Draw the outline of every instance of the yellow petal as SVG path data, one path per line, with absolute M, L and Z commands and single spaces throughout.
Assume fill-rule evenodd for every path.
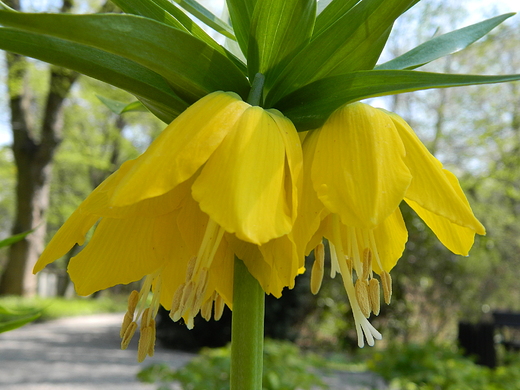
M 339 238 L 345 255 L 348 255 L 356 269 L 356 261 L 363 258 L 365 248 L 370 248 L 373 252 L 372 263 L 372 267 L 375 272 L 380 274 L 382 270 L 389 272 L 394 267 L 404 251 L 408 237 L 408 233 L 399 208 L 397 208 L 390 216 L 374 229 L 358 228 L 347 226 L 341 223 L 339 226 L 339 232 L 335 232 L 334 214 L 328 216 L 322 221 L 319 232 L 337 247 Z
M 94 215 L 83 213 L 81 210 L 77 209 L 68 219 L 53 237 L 39 258 L 33 269 L 33 273 L 36 273 L 40 271 L 48 264 L 49 264 L 63 256 L 76 244 L 83 245 L 86 235 L 91 228 L 97 221 L 99 217 Z
M 166 217 L 165 223 L 160 225 L 160 229 L 154 228 L 153 241 L 154 249 L 156 249 L 158 258 L 163 264 L 163 269 L 161 273 L 162 281 L 160 301 L 166 310 L 170 310 L 174 295 L 180 285 L 185 282 L 187 265 L 193 254 L 186 243 L 183 239 L 178 227 L 177 221 L 179 217 L 179 210 L 176 210 Z
M 431 212 L 448 219 L 455 224 L 469 228 L 479 234 L 485 234 L 485 229 L 475 217 L 456 177 L 451 173 L 443 168 L 441 163 L 429 152 L 406 122 L 396 114 L 388 113 L 394 122 L 405 146 L 406 152 L 406 162 L 412 174 L 413 178 L 405 196 Z
M 404 199 L 410 206 L 436 235 L 443 245 L 456 254 L 467 256 L 473 244 L 474 240 L 475 231 L 470 228 L 461 226 L 453 223 L 448 219 L 431 212 L 421 206 L 416 202 L 409 199 Z
M 63 256 L 76 244 L 83 245 L 87 234 L 90 229 L 99 219 L 102 214 L 92 213 L 93 209 L 106 209 L 107 192 L 111 190 L 118 182 L 121 172 L 118 170 L 102 182 L 80 205 L 53 237 L 45 249 L 34 267 L 33 272 L 36 273 L 43 269 L 48 264 Z M 121 168 L 123 173 L 126 166 L 130 166 L 134 163 L 128 160 Z
M 195 103 L 178 117 L 162 132 L 121 181 L 115 191 L 111 200 L 113 206 L 125 206 L 146 199 L 162 195 L 170 191 L 193 175 L 207 160 L 226 136 L 244 111 L 250 106 L 243 102 L 235 93 L 214 92 Z
M 186 198 L 182 204 L 177 220 L 177 224 L 181 234 L 189 249 L 193 256 L 197 255 L 204 236 L 209 219 L 208 215 L 202 212 L 197 203 L 191 196 Z
M 69 273 L 79 295 L 88 295 L 96 291 L 120 284 L 126 284 L 140 279 L 156 270 L 164 261 L 159 254 L 158 249 L 154 243 L 154 234 L 163 231 L 172 231 L 172 222 L 170 214 L 156 218 L 146 218 L 138 217 L 123 219 L 102 219 L 98 225 L 90 242 L 78 255 L 72 258 L 68 268 Z
M 319 135 L 311 175 L 318 197 L 331 212 L 338 214 L 345 225 L 369 228 L 374 228 L 394 212 L 402 200 L 411 180 L 410 172 L 404 162 L 405 149 L 391 119 L 384 113 L 365 104 L 355 103 L 343 107 L 335 111 L 318 131 Z
M 383 269 L 381 270 L 377 261 L 372 261 L 374 271 L 379 274 L 383 270 L 389 273 L 401 257 L 405 248 L 405 245 L 408 239 L 408 233 L 400 210 L 399 208 L 380 225 L 373 230 L 373 234 L 379 257 Z
M 250 107 L 244 113 L 234 128 L 209 159 L 192 187 L 193 198 L 199 202 L 200 208 L 229 233 L 235 233 L 238 238 L 256 244 L 262 244 L 273 238 L 282 236 L 291 230 L 293 222 L 293 195 L 296 191 L 291 184 L 290 195 L 285 187 L 289 173 L 286 167 L 285 143 L 277 123 L 270 114 L 259 107 Z M 293 126 L 291 131 L 296 131 Z
M 285 146 L 286 158 L 287 165 L 285 175 L 285 185 L 286 197 L 293 223 L 297 215 L 298 204 L 301 198 L 301 191 L 303 179 L 302 171 L 303 167 L 302 145 L 298 133 L 291 122 L 278 111 L 271 108 L 268 112 L 273 120 L 275 121 Z
M 319 132 L 315 131 L 309 131 L 302 146 L 303 152 L 303 170 L 304 174 L 303 176 L 302 193 L 298 215 L 291 233 L 294 239 L 300 254 L 303 255 L 308 255 L 311 250 L 316 246 L 315 240 L 310 244 L 311 239 L 318 229 L 321 221 L 329 212 L 318 198 L 314 189 L 310 173 L 315 153 Z
M 238 239 L 233 234 L 226 234 L 226 239 L 237 257 L 244 262 L 252 276 L 258 281 L 262 288 L 266 293 L 270 293 L 272 291 L 281 291 L 283 287 L 273 271 L 272 264 L 268 264 L 265 260 L 258 246 Z
M 216 290 L 223 299 L 227 306 L 232 309 L 233 297 L 233 286 L 234 264 L 234 255 L 226 239 L 223 239 L 218 249 L 209 271 L 208 287 L 208 291 Z
M 287 287 L 291 289 L 294 287 L 295 277 L 299 274 L 299 270 L 303 265 L 303 256 L 299 257 L 299 256 L 295 245 L 289 234 L 278 238 L 274 239 L 259 247 L 265 261 L 271 265 L 271 269 L 275 273 L 279 283 L 276 287 L 272 283 L 270 290 L 267 292 L 272 294 L 277 297 L 281 296 L 283 288 Z
M 103 182 L 86 200 L 80 207 L 84 212 L 96 215 L 100 217 L 119 218 L 125 218 L 138 216 L 147 217 L 157 217 L 171 212 L 178 207 L 181 202 L 185 197 L 190 195 L 190 188 L 193 182 L 191 178 L 180 184 L 170 191 L 160 196 L 143 200 L 128 206 L 118 207 L 112 206 L 110 200 L 114 190 L 122 179 L 135 164 L 137 160 L 131 160 L 126 162 L 112 175 Z

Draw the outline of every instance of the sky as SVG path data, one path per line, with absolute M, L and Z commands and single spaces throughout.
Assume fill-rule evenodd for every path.
M 458 0 L 467 4 L 471 12 L 468 20 L 462 22 L 460 27 L 462 27 L 499 14 L 511 12 L 520 12 L 519 0 Z M 7 101 L 5 84 L 5 70 L 2 66 L 0 70 L 4 74 L 0 74 L 0 105 L 4 107 L 0 107 L 0 146 L 12 143 L 11 133 L 9 127 L 9 117 L 6 108 Z M 206 0 L 201 2 L 212 11 L 218 14 L 222 8 L 223 0 Z M 31 0 L 30 3 L 34 9 L 48 9 L 49 5 L 55 2 L 52 0 Z M 520 15 L 516 15 L 512 19 L 520 18 Z M 435 0 L 423 0 L 424 2 L 429 1 L 437 1 Z M 25 2 L 22 0 L 22 6 Z

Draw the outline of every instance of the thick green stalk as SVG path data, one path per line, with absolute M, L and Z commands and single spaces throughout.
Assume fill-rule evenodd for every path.
M 230 390 L 262 390 L 262 385 L 264 326 L 264 312 L 265 294 L 259 283 L 249 272 L 243 261 L 235 257 L 234 276 L 231 357 Z
M 230 390 L 262 390 L 263 356 L 265 294 L 259 283 L 249 272 L 242 260 L 235 256 L 234 273 L 233 300 L 231 356 Z M 254 106 L 259 106 L 261 102 L 265 77 L 258 72 L 254 78 L 247 102 Z
M 262 73 L 257 73 L 254 78 L 250 92 L 248 97 L 247 102 L 253 106 L 260 106 L 262 101 L 264 83 L 265 81 L 265 77 Z

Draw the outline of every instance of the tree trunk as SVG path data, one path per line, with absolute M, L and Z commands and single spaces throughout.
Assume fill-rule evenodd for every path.
M 12 148 L 17 169 L 16 204 L 16 212 L 12 233 L 15 234 L 34 229 L 26 238 L 10 247 L 9 258 L 0 281 L 0 294 L 30 296 L 36 293 L 36 278 L 32 273 L 33 267 L 43 249 L 46 230 L 45 214 L 49 205 L 49 194 L 52 166 L 54 154 L 61 141 L 61 113 L 64 100 L 78 76 L 77 73 L 61 68 L 51 67 L 50 84 L 43 113 L 43 119 L 40 128 L 39 136 L 31 117 L 29 103 L 30 97 L 24 83 L 27 70 L 26 59 L 20 55 L 7 53 L 8 82 L 13 138 Z M 61 12 L 67 12 L 72 5 L 71 0 L 64 0 Z M 19 0 L 14 0 L 8 5 L 19 10 Z

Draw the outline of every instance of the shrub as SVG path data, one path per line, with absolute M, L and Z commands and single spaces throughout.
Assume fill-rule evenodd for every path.
M 171 382 L 178 382 L 183 390 L 229 390 L 230 346 L 224 348 L 212 349 L 203 349 L 199 355 L 185 366 L 177 370 L 170 369 L 166 364 L 156 364 L 149 366 L 138 373 L 138 377 L 141 381 L 151 383 L 158 383 L 158 390 L 169 390 Z M 319 357 L 303 354 L 297 346 L 289 342 L 265 340 L 264 353 L 263 390 L 293 390 L 297 389 L 306 390 L 327 388 L 316 371 L 316 367 L 323 367 L 324 363 Z

